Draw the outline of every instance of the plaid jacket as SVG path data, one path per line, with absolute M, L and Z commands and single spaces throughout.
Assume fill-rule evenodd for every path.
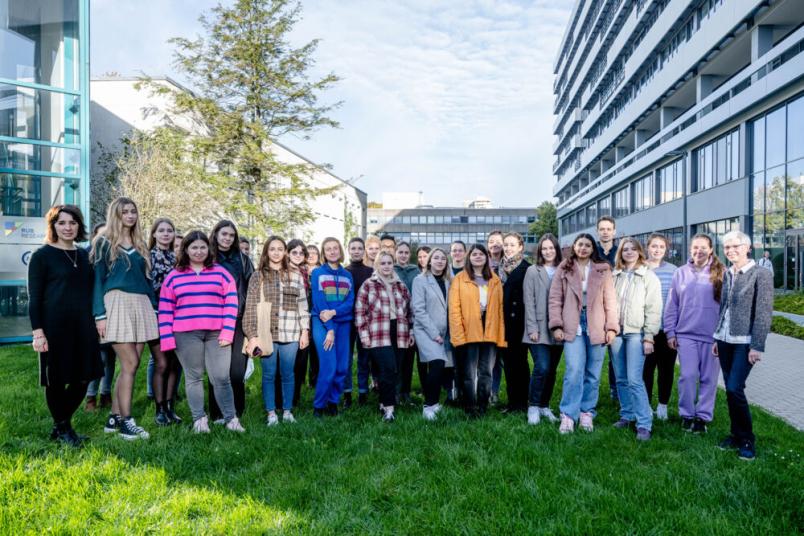
M 390 336 L 390 299 L 385 285 L 375 274 L 362 285 L 355 300 L 355 325 L 364 348 L 376 348 L 393 345 Z M 396 305 L 397 337 L 396 344 L 398 348 L 405 348 L 409 347 L 412 316 L 410 305 L 410 295 L 406 286 L 401 280 L 396 280 L 391 285 L 393 289 Z
M 282 281 L 278 292 L 269 287 L 268 277 L 261 277 L 259 272 L 254 272 L 249 281 L 243 323 L 243 331 L 249 339 L 257 336 L 257 309 L 260 299 L 260 282 L 262 281 L 266 301 L 270 301 L 272 305 L 272 321 L 276 320 L 276 326 L 271 326 L 272 336 L 275 342 L 294 342 L 299 340 L 303 329 L 309 329 L 310 319 L 306 292 L 304 282 L 299 272 L 289 270 L 287 282 Z M 272 300 L 272 295 L 279 297 Z

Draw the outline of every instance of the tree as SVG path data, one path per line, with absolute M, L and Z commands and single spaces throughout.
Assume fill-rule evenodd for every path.
M 530 233 L 538 238 L 547 233 L 550 233 L 557 237 L 558 235 L 558 226 L 556 205 L 549 201 L 545 201 L 536 208 L 536 220 L 531 225 L 529 229 Z
M 253 236 L 287 232 L 313 220 L 307 201 L 334 189 L 315 189 L 306 180 L 317 168 L 309 164 L 291 164 L 279 161 L 272 149 L 274 139 L 290 133 L 307 138 L 320 127 L 337 127 L 338 123 L 327 115 L 341 104 L 319 104 L 319 95 L 340 80 L 332 73 L 312 80 L 308 72 L 314 64 L 313 56 L 319 41 L 314 40 L 298 48 L 291 47 L 288 36 L 301 15 L 301 3 L 288 0 L 237 0 L 231 7 L 218 6 L 200 19 L 205 35 L 194 40 L 174 38 L 169 41 L 176 46 L 174 65 L 194 85 L 194 92 L 181 91 L 144 80 L 154 92 L 172 97 L 173 113 L 198 119 L 200 134 L 187 134 L 193 152 L 208 163 L 208 176 L 225 213 L 238 221 L 245 231 Z

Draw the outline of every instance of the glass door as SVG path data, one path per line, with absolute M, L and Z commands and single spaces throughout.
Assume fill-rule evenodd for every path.
M 785 287 L 790 290 L 794 290 L 799 291 L 804 290 L 804 231 L 798 231 L 793 233 L 788 233 L 786 239 Z

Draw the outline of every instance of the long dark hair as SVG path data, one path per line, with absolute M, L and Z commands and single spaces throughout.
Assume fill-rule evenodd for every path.
M 488 281 L 492 279 L 492 271 L 490 267 L 489 254 L 485 246 L 479 243 L 474 243 L 469 248 L 466 254 L 467 261 L 464 266 L 464 270 L 470 279 L 474 279 L 474 269 L 471 265 L 470 259 L 471 253 L 475 250 L 479 250 L 485 255 L 486 259 L 482 271 L 482 275 L 484 280 Z
M 596 246 L 596 240 L 588 233 L 580 233 L 574 239 L 571 247 L 570 254 L 565 261 L 565 269 L 568 273 L 574 271 L 575 262 L 577 258 L 574 247 L 579 240 L 584 239 L 589 240 L 592 245 L 592 251 L 590 257 L 590 261 L 595 264 L 605 264 L 609 267 L 608 262 L 601 258 Z
M 78 226 L 74 242 L 83 242 L 87 240 L 87 229 L 80 208 L 74 205 L 63 204 L 51 207 L 45 217 L 47 225 L 46 240 L 49 243 L 55 243 L 59 240 L 55 229 L 60 213 L 69 214 Z
M 218 260 L 219 250 L 217 235 L 220 230 L 226 227 L 231 227 L 234 231 L 235 236 L 231 247 L 239 251 L 239 247 L 240 239 L 237 227 L 231 220 L 224 219 L 217 223 L 211 232 L 209 239 L 210 250 L 214 260 Z
M 690 247 L 695 239 L 702 239 L 707 241 L 711 250 L 710 255 L 711 262 L 710 271 L 710 282 L 713 287 L 713 292 L 714 300 L 719 303 L 722 289 L 725 267 L 718 257 L 714 249 L 714 244 L 712 239 L 709 235 L 698 233 L 693 236 L 690 241 Z
M 182 271 L 188 270 L 190 265 L 190 259 L 187 251 L 190 245 L 195 241 L 200 240 L 206 243 L 209 249 L 207 256 L 204 261 L 204 266 L 208 268 L 212 267 L 214 263 L 214 258 L 209 238 L 207 236 L 203 231 L 195 230 L 186 234 L 182 240 L 176 266 L 177 270 Z
M 281 265 L 280 274 L 285 277 L 287 276 L 289 270 L 288 253 L 289 250 L 284 239 L 276 235 L 272 235 L 265 241 L 260 258 L 258 266 L 259 273 L 266 273 L 270 270 L 269 249 L 271 243 L 276 241 L 281 243 L 285 249 L 285 254 L 280 263 Z
M 547 241 L 551 242 L 556 252 L 555 258 L 553 262 L 556 267 L 561 263 L 563 257 L 558 239 L 551 233 L 545 233 L 539 240 L 534 252 L 534 256 L 536 259 L 536 265 L 541 266 L 545 265 L 546 261 L 543 256 L 541 250 L 543 243 Z

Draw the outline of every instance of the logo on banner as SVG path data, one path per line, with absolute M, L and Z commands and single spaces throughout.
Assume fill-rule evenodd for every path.
M 4 224 L 4 228 L 5 236 L 7 237 L 14 233 L 18 229 L 23 225 L 23 222 L 5 221 Z

